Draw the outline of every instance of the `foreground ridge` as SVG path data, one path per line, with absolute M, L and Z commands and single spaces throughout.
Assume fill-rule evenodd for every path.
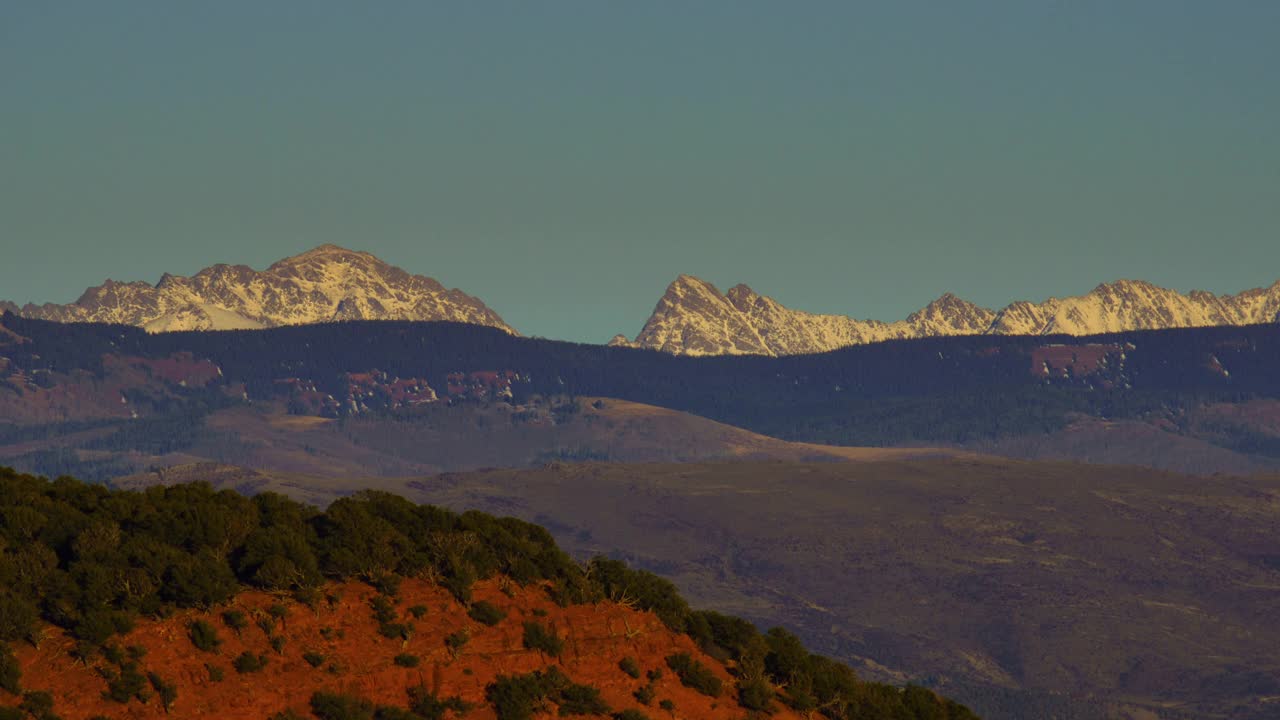
M 515 519 L 416 505 L 394 494 L 367 491 L 336 501 L 324 512 L 268 492 L 252 498 L 199 483 L 152 488 L 142 493 L 109 490 L 63 477 L 53 482 L 0 469 L 0 717 L 91 719 L 124 711 L 130 718 L 245 717 L 344 719 L 468 717 L 525 720 L 546 713 L 624 718 L 683 717 L 729 720 L 754 712 L 795 719 L 817 712 L 833 720 L 859 718 L 970 720 L 972 712 L 921 687 L 900 688 L 860 681 L 848 667 L 807 652 L 792 634 L 778 628 L 763 636 L 745 620 L 690 609 L 669 581 L 600 556 L 584 568 L 570 559 L 541 527 Z

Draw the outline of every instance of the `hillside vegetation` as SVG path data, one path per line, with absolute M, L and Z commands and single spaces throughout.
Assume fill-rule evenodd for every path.
M 805 650 L 796 638 L 782 629 L 760 634 L 752 624 L 716 613 L 691 610 L 669 581 L 601 556 L 583 568 L 557 547 L 547 530 L 520 520 L 418 505 L 389 493 L 365 492 L 337 500 L 322 511 L 267 492 L 250 498 L 197 483 L 130 492 L 110 490 L 63 477 L 53 481 L 0 469 L 0 684 L 6 716 L 21 718 L 89 717 L 105 698 L 123 710 L 144 702 L 150 714 L 206 707 L 207 699 L 183 706 L 226 677 L 270 672 L 274 665 L 296 674 L 300 659 L 339 692 L 312 694 L 307 710 L 320 719 L 488 716 L 513 720 L 558 707 L 557 713 L 637 718 L 684 712 L 663 696 L 673 678 L 711 703 L 687 716 L 714 717 L 726 707 L 753 714 L 819 713 L 827 718 L 971 718 L 969 710 L 919 687 L 898 688 L 860 681 L 849 668 Z M 494 658 L 482 696 L 454 694 L 439 679 L 395 688 L 404 704 L 382 706 L 343 685 L 344 663 L 328 664 L 322 641 L 379 636 L 393 652 L 392 665 L 406 672 L 422 665 L 421 637 L 435 637 L 428 649 L 460 654 L 490 626 L 503 635 L 518 619 L 524 654 L 508 664 Z M 618 661 L 618 672 L 634 680 L 642 668 L 649 673 L 624 705 L 573 675 L 574 664 L 558 662 L 575 642 L 600 638 L 600 632 L 572 635 L 548 620 L 555 606 L 568 631 L 574 607 L 643 610 L 667 631 L 687 639 L 649 650 L 667 653 L 660 668 Z M 41 685 L 64 674 L 51 672 L 49 662 L 64 670 L 77 664 L 93 672 L 80 674 L 61 693 Z M 277 688 L 263 692 L 282 703 L 269 710 L 296 713 L 291 695 Z M 365 680 L 366 694 L 387 697 L 388 688 Z M 547 662 L 529 671 L 530 651 Z M 173 649 L 190 643 L 179 662 Z M 195 672 L 191 659 L 208 657 Z

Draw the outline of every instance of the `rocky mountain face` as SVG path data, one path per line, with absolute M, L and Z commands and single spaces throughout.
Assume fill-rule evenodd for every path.
M 1218 296 L 1201 290 L 1185 294 L 1140 281 L 1125 280 L 1101 285 L 1084 295 L 1035 303 L 1018 301 L 998 311 L 983 308 L 948 293 L 903 320 L 891 323 L 793 310 L 740 284 L 723 293 L 709 282 L 683 274 L 670 285 L 639 335 L 632 341 L 619 334 L 610 345 L 650 348 L 681 355 L 756 354 L 774 356 L 825 352 L 847 346 L 893 339 L 938 336 L 988 334 L 1032 335 L 1055 334 L 1086 335 L 1121 331 L 1280 322 L 1280 283 L 1232 295 Z
M 408 273 L 369 254 L 328 245 L 277 262 L 262 272 L 243 265 L 217 264 L 188 277 L 165 274 L 157 284 L 112 281 L 88 289 L 75 303 L 18 306 L 0 302 L 0 311 L 8 310 L 27 317 L 64 322 L 105 322 L 142 326 L 151 332 L 256 328 L 350 320 L 445 320 L 492 326 L 516 335 L 515 331 L 481 301 L 456 289 L 448 289 L 432 278 Z

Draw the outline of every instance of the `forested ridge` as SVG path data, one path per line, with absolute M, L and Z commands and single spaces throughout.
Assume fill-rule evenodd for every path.
M 139 664 L 113 642 L 142 618 L 165 617 L 182 608 L 218 608 L 247 588 L 276 592 L 307 604 L 321 603 L 326 582 L 358 579 L 391 598 L 405 577 L 426 578 L 441 585 L 481 623 L 496 621 L 491 608 L 472 602 L 471 589 L 479 580 L 499 576 L 521 585 L 542 587 L 561 606 L 618 599 L 656 614 L 669 629 L 689 635 L 704 651 L 736 667 L 735 687 L 721 687 L 696 660 L 674 653 L 667 663 L 684 684 L 707 694 L 730 693 L 755 714 L 784 706 L 838 720 L 860 718 L 972 718 L 971 712 L 920 687 L 899 688 L 860 681 L 848 667 L 806 651 L 795 636 L 780 628 L 761 634 L 750 623 L 713 612 L 692 610 L 667 580 L 603 557 L 581 566 L 559 549 L 545 529 L 519 520 L 417 505 L 389 493 L 365 492 L 339 500 L 323 511 L 270 493 L 247 497 L 200 483 L 150 488 L 142 492 L 115 491 L 62 476 L 53 481 L 0 468 L 0 654 L 0 692 L 21 693 L 24 687 L 12 648 L 42 641 L 46 624 L 64 628 L 76 641 L 74 653 L 87 663 L 104 657 L 115 668 L 104 672 L 104 692 L 126 704 L 135 698 L 172 696 L 181 691 L 156 668 L 149 692 Z M 553 675 L 497 681 L 489 693 L 500 717 L 517 717 L 529 695 L 561 706 L 591 700 L 592 693 Z M 56 718 L 56 699 L 28 692 L 17 717 Z M 318 698 L 317 718 L 374 717 L 355 701 L 356 715 L 324 714 L 350 700 Z M 526 625 L 525 645 L 553 652 L 556 636 Z M 196 645 L 217 643 L 215 628 L 191 626 L 191 641 Z M 253 672 L 265 657 L 237 657 L 237 672 Z M 406 632 L 388 612 L 380 631 L 390 637 Z M 447 709 L 448 699 L 418 698 L 421 708 Z M 377 717 L 427 717 L 420 712 L 389 709 Z M 515 714 L 503 715 L 502 703 L 515 703 Z M 586 715 L 604 712 L 593 700 Z M 247 622 L 226 616 L 228 626 Z
M 1043 336 L 972 336 L 891 341 L 803 357 L 678 357 L 652 351 L 516 337 L 491 328 L 453 323 L 353 322 L 276 328 L 269 330 L 149 334 L 131 326 L 64 325 L 3 315 L 3 325 L 32 342 L 0 348 L 20 366 L 41 365 L 59 373 L 78 368 L 100 373 L 103 353 L 163 357 L 182 351 L 217 362 L 228 382 L 244 382 L 250 398 L 271 396 L 279 378 L 306 377 L 322 389 L 337 391 L 345 374 L 377 368 L 398 377 L 422 377 L 439 389 L 450 372 L 511 369 L 528 379 L 513 388 L 517 394 L 561 394 L 614 397 L 685 411 L 784 439 L 852 445 L 889 445 L 906 442 L 963 442 L 1059 429 L 1076 413 L 1107 418 L 1139 417 L 1152 413 L 1176 414 L 1178 410 L 1208 403 L 1280 397 L 1280 326 L 1215 327 L 1121 333 L 1094 337 Z M 1101 343 L 1125 347 L 1123 364 L 1091 376 L 1039 377 L 1033 370 L 1035 353 L 1054 346 L 1081 347 Z M 206 408 L 226 400 L 209 393 L 194 393 L 189 407 Z

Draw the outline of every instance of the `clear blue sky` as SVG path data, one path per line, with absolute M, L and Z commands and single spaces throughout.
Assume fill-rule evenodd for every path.
M 670 279 L 685 271 L 726 286 L 743 281 L 795 308 L 896 320 L 947 290 L 986 305 L 1087 291 L 1100 281 L 1133 276 L 1184 290 L 1237 291 L 1280 279 L 1280 3 L 1273 0 L 759 2 L 755 1 L 519 2 L 116 2 L 0 2 L 0 299 L 67 302 L 103 278 L 157 280 L 164 271 L 188 274 L 219 260 L 261 266 L 327 241 L 367 251 L 480 296 L 523 333 L 592 341 L 636 332 Z

